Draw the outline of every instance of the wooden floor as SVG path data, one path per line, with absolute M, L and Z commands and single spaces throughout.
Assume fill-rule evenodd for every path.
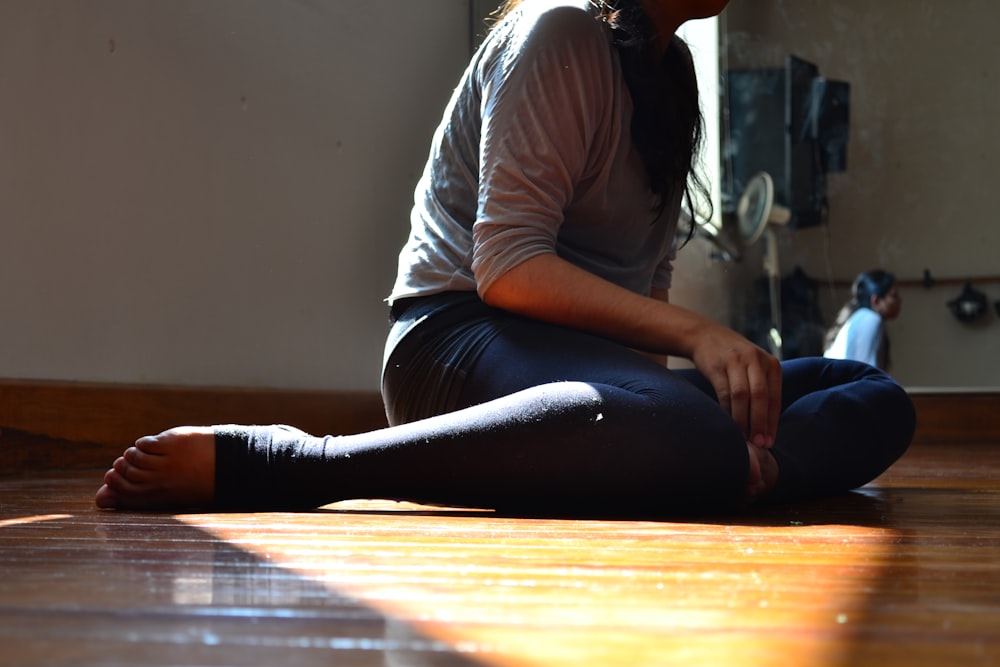
M 90 504 L 100 473 L 81 471 L 0 477 L 0 665 L 512 665 L 781 665 L 785 666 L 912 665 L 1000 665 L 1000 443 L 915 446 L 891 472 L 861 492 L 800 507 L 769 510 L 712 522 L 529 520 L 372 502 L 341 505 L 311 513 L 169 515 L 101 512 Z

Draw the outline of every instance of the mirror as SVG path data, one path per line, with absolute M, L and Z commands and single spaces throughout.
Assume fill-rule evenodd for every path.
M 879 267 L 896 273 L 903 301 L 900 317 L 888 325 L 892 357 L 891 373 L 908 389 L 982 390 L 1000 387 L 1000 316 L 993 304 L 1000 300 L 1000 224 L 994 161 L 1000 153 L 1000 60 L 995 53 L 993 29 L 1000 17 L 1000 5 L 972 0 L 943 3 L 930 0 L 733 0 L 720 18 L 720 67 L 724 90 L 728 71 L 783 67 L 789 54 L 816 64 L 822 76 L 850 84 L 849 132 L 845 171 L 826 175 L 829 210 L 827 224 L 781 231 L 779 239 L 782 274 L 787 275 L 797 267 L 816 282 L 821 311 L 828 324 L 849 295 L 849 284 L 860 271 Z M 987 296 L 990 306 L 985 316 L 970 324 L 954 317 L 947 304 L 959 295 L 968 281 Z M 761 272 L 761 263 L 748 258 L 746 264 L 729 270 L 746 273 L 745 290 Z

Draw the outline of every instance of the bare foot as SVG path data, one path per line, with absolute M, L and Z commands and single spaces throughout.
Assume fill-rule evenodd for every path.
M 212 506 L 214 498 L 215 472 L 215 443 L 214 430 L 210 427 L 181 427 L 168 430 L 157 435 L 140 438 L 118 458 L 104 476 L 104 483 L 97 492 L 95 500 L 97 507 L 105 509 L 176 509 Z
M 750 462 L 750 470 L 747 487 L 747 499 L 749 503 L 753 503 L 769 492 L 776 485 L 779 472 L 777 462 L 768 448 L 760 447 L 747 443 Z

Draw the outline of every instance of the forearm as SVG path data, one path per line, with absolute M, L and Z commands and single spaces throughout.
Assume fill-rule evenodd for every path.
M 611 283 L 571 264 L 555 255 L 539 255 L 522 263 L 499 278 L 482 297 L 486 303 L 527 317 L 588 331 L 617 341 L 632 348 L 656 355 L 674 355 L 691 358 L 697 336 L 708 328 L 720 326 L 714 321 L 668 303 L 665 299 L 642 296 Z
M 664 367 L 668 366 L 669 356 L 670 355 L 638 350 L 637 351 L 651 359 L 655 362 Z M 651 290 L 650 298 L 665 303 L 669 303 L 669 290 L 655 287 Z

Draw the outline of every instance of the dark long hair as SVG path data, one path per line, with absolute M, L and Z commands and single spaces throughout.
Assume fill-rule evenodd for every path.
M 861 308 L 870 308 L 873 297 L 884 298 L 896 283 L 896 276 L 891 272 L 880 269 L 875 269 L 858 274 L 854 281 L 851 290 L 851 297 L 841 308 L 838 313 L 833 327 L 828 330 L 825 342 L 825 348 L 829 348 L 851 315 Z M 889 367 L 889 344 L 888 337 L 883 330 L 882 344 L 878 354 L 878 365 L 885 370 Z
M 658 199 L 657 214 L 661 213 L 681 187 L 683 200 L 692 215 L 709 219 L 713 212 L 708 187 L 694 167 L 704 140 L 704 123 L 699 100 L 698 85 L 691 53 L 684 41 L 675 35 L 661 58 L 657 49 L 657 33 L 647 14 L 642 9 L 639 0 L 593 0 L 599 10 L 597 18 L 608 26 L 612 33 L 612 41 L 619 54 L 624 76 L 633 104 L 631 127 L 633 140 L 647 170 L 651 189 Z M 525 0 L 506 0 L 496 13 L 499 21 Z M 687 237 L 694 233 L 693 219 Z

